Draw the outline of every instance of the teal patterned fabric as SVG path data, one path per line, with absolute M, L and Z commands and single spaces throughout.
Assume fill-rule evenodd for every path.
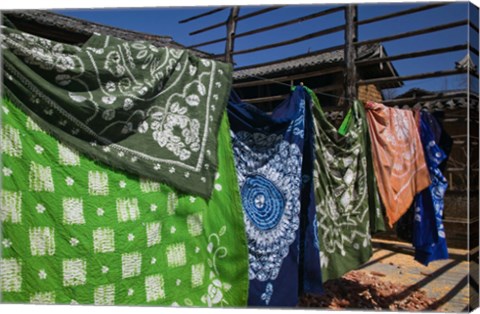
M 93 35 L 82 47 L 56 42 L 3 26 L 0 36 L 4 66 L 3 86 L 7 96 L 28 113 L 33 111 L 42 121 L 41 126 L 80 152 L 117 169 L 166 183 L 181 191 L 207 197 L 211 195 L 217 164 L 217 134 L 230 90 L 232 67 L 228 64 L 196 57 L 186 50 L 156 47 L 146 41 L 127 41 L 109 36 Z

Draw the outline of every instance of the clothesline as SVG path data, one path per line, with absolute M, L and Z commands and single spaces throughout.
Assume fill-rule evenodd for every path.
M 278 81 L 276 80 L 263 77 L 254 75 L 248 75 L 249 77 L 254 78 L 259 80 L 268 81 L 285 86 L 291 87 L 293 85 Z M 355 100 L 346 97 L 334 95 L 334 94 L 327 93 L 315 91 L 316 94 L 318 94 L 326 96 L 335 98 L 340 99 L 351 101 L 353 102 Z

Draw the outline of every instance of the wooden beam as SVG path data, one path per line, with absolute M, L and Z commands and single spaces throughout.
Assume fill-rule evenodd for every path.
M 396 55 L 377 58 L 358 61 L 356 63 L 357 66 L 364 66 L 379 63 L 398 60 L 405 59 L 414 58 L 432 55 L 467 49 L 468 45 L 466 43 L 461 45 L 456 45 L 442 48 L 426 50 L 422 51 L 410 52 Z
M 437 93 L 433 95 L 429 95 L 417 97 L 400 98 L 387 100 L 383 100 L 382 103 L 386 105 L 395 105 L 412 103 L 432 101 L 439 101 L 448 100 L 459 97 L 466 97 L 466 90 L 465 92 L 447 93 L 449 94 L 443 93 Z
M 393 82 L 422 79 L 427 78 L 447 76 L 465 74 L 468 72 L 464 69 L 456 69 L 454 70 L 446 70 L 433 72 L 410 75 L 396 77 L 374 78 L 376 79 L 361 80 L 357 83 L 360 85 L 379 84 L 381 83 Z
M 471 20 L 469 23 L 470 27 L 478 33 L 479 33 L 479 29 L 478 25 L 475 25 Z
M 229 63 L 233 63 L 233 58 L 232 53 L 234 49 L 234 33 L 235 35 L 237 21 L 240 8 L 239 6 L 234 6 L 231 10 L 227 23 L 227 39 L 225 47 L 225 62 Z
M 356 43 L 357 46 L 366 45 L 374 43 L 383 42 L 410 37 L 416 36 L 420 35 L 439 31 L 453 28 L 461 26 L 466 26 L 468 22 L 467 20 L 463 20 L 459 21 L 435 26 L 407 32 L 389 36 L 362 41 Z
M 306 73 L 302 74 L 290 75 L 272 78 L 276 81 L 283 82 L 288 82 L 292 80 L 299 80 L 312 77 L 326 75 L 334 73 L 342 72 L 344 69 L 344 67 L 335 66 L 337 67 L 334 67 Z M 262 85 L 267 85 L 273 83 L 269 79 L 271 78 L 259 78 L 255 81 L 251 81 L 235 83 L 233 85 L 234 88 L 241 88 Z
M 343 10 L 346 8 L 343 6 L 337 7 L 325 10 L 312 14 L 293 19 L 275 24 L 256 29 L 241 33 L 236 36 L 237 38 L 246 36 L 278 28 L 306 21 L 323 16 L 335 13 Z
M 479 56 L 479 50 L 476 48 L 472 46 L 470 46 L 470 51 L 478 56 Z
M 193 20 L 194 20 L 213 14 L 222 11 L 226 9 L 226 7 L 221 7 L 223 8 L 218 8 L 208 11 L 204 13 L 193 16 L 182 20 L 177 23 L 179 23 L 181 24 L 189 22 Z
M 400 11 L 371 18 L 358 21 L 357 23 L 358 25 L 362 25 L 376 22 L 401 16 L 410 14 L 422 11 L 428 10 L 447 5 L 446 3 L 438 3 L 434 4 L 430 4 L 418 7 Z
M 238 21 L 243 20 L 256 16 L 270 12 L 281 8 L 286 7 L 281 5 L 275 5 L 277 6 L 272 6 L 262 9 L 246 14 L 238 17 Z
M 273 6 L 259 10 L 253 12 L 245 15 L 243 16 L 239 16 L 237 17 L 237 21 L 243 20 L 246 19 L 262 14 L 278 9 L 282 7 L 277 5 L 278 6 Z M 189 33 L 189 35 L 194 35 L 208 31 L 222 26 L 225 25 L 225 22 L 220 22 L 222 23 L 217 23 L 198 30 Z
M 357 19 L 357 6 L 353 4 L 348 4 L 345 13 L 345 19 L 346 23 L 345 28 L 345 49 L 344 58 L 345 62 L 344 81 L 344 86 L 345 98 L 352 100 L 345 104 L 349 107 L 349 105 L 353 99 L 357 99 L 357 70 L 355 62 L 357 58 L 357 54 L 356 47 L 354 44 L 357 40 L 358 36 L 358 30 L 356 25 Z
M 289 94 L 283 94 L 279 95 L 269 96 L 256 98 L 246 99 L 243 100 L 244 102 L 253 104 L 254 103 L 261 103 L 270 101 L 281 100 L 285 99 L 288 95 Z M 323 93 L 329 91 L 342 90 L 343 86 L 339 84 L 335 85 L 331 85 L 325 86 L 318 88 L 312 89 L 313 92 L 318 93 Z
M 333 33 L 344 30 L 345 25 L 340 25 L 335 27 L 334 27 L 315 32 L 302 36 L 292 39 L 284 41 L 266 45 L 260 46 L 253 48 L 236 51 L 232 54 L 243 54 L 262 50 L 269 49 L 292 44 L 310 39 L 322 36 L 328 34 Z
M 259 33 L 286 26 L 306 21 L 323 16 L 335 13 L 343 10 L 346 8 L 343 6 L 337 7 L 325 10 L 312 14 L 282 22 L 263 27 L 255 29 L 241 33 L 235 35 L 236 38 L 239 38 Z M 226 38 L 224 37 L 193 45 L 187 48 L 195 48 L 212 44 L 224 41 Z
M 220 22 L 215 24 L 214 24 L 204 28 L 194 31 L 189 33 L 190 36 L 198 34 L 214 29 L 224 26 L 227 23 L 225 22 Z

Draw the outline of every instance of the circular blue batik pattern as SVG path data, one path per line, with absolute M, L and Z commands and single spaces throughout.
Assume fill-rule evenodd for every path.
M 244 211 L 255 225 L 262 230 L 269 230 L 277 226 L 280 221 L 284 211 L 285 203 L 284 197 L 277 187 L 273 183 L 262 176 L 256 175 L 247 177 L 242 187 L 241 193 L 242 195 Z
M 287 141 L 283 135 L 242 132 L 232 133 L 232 142 L 239 185 L 241 192 L 245 225 L 247 235 L 249 252 L 249 279 L 262 281 L 275 280 L 278 276 L 284 259 L 289 253 L 290 245 L 295 241 L 300 222 L 300 202 L 302 153 L 298 145 Z

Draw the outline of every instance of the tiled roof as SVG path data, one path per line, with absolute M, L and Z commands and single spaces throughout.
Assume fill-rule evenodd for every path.
M 442 92 L 432 92 L 417 88 L 414 88 L 395 98 L 397 99 L 403 99 L 416 95 L 420 97 L 428 96 L 432 96 L 432 100 L 416 100 L 412 99 L 400 104 L 396 104 L 392 105 L 393 108 L 406 109 L 419 109 L 428 110 L 429 112 L 440 111 L 445 111 L 459 109 L 466 109 L 468 106 L 468 94 L 465 90 Z M 342 120 L 344 115 L 343 108 L 339 108 L 336 110 L 332 110 L 325 113 L 328 118 L 332 120 Z M 479 107 L 479 96 L 475 93 L 470 93 L 470 110 L 478 113 Z M 386 105 L 388 105 L 388 101 L 385 101 Z
M 270 76 L 279 72 L 294 71 L 320 65 L 339 63 L 344 60 L 344 49 L 338 49 L 338 50 L 323 52 L 316 52 L 301 56 L 293 57 L 263 64 L 247 67 L 237 68 L 235 71 L 233 76 L 234 80 L 240 80 L 258 76 Z M 379 43 L 366 46 L 360 46 L 358 53 L 358 59 L 361 60 L 380 56 L 383 52 L 383 47 Z
M 426 100 L 409 101 L 408 103 L 397 105 L 392 106 L 396 108 L 409 109 L 424 109 L 430 111 L 441 111 L 457 109 L 467 109 L 470 101 L 470 110 L 477 111 L 478 113 L 479 107 L 479 99 L 478 94 L 474 93 L 470 93 L 470 99 L 468 99 L 468 93 L 464 90 L 460 91 L 436 92 L 427 92 L 431 94 L 429 95 L 435 96 L 436 99 Z
M 123 29 L 96 23 L 59 14 L 43 10 L 27 10 L 25 11 L 4 11 L 3 14 L 13 21 L 32 22 L 55 29 L 59 32 L 65 32 L 65 37 L 69 37 L 69 33 L 83 35 L 88 37 L 95 33 L 114 36 L 126 40 L 143 40 L 148 41 L 158 47 L 166 47 L 182 49 L 186 49 L 184 46 L 176 42 L 169 36 L 165 36 L 149 34 Z M 206 53 L 195 49 L 189 49 L 196 55 L 200 57 L 212 58 L 212 55 Z

